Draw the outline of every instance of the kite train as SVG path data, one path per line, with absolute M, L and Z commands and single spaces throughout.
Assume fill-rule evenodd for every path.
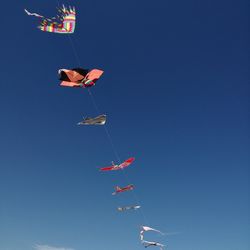
M 54 33 L 65 34 L 70 34 L 74 33 L 76 25 L 76 11 L 75 7 L 65 7 L 63 4 L 61 8 L 57 8 L 58 13 L 55 17 L 49 18 L 46 17 L 37 13 L 32 13 L 25 9 L 24 10 L 28 16 L 33 16 L 39 18 L 40 24 L 38 27 L 41 31 Z M 88 88 L 94 86 L 101 77 L 103 75 L 104 71 L 100 69 L 91 69 L 91 70 L 78 67 L 79 68 L 67 69 L 58 69 L 58 77 L 60 81 L 60 86 L 66 87 L 77 88 Z M 145 248 L 152 247 L 158 247 L 163 250 L 164 245 L 158 242 L 154 241 L 148 241 L 144 239 L 144 233 L 149 231 L 153 231 L 162 234 L 159 230 L 154 229 L 147 226 L 142 226 L 140 232 L 140 239 L 141 243 Z M 94 117 L 90 117 L 82 118 L 84 119 L 76 124 L 78 125 L 105 125 L 107 116 L 103 114 Z M 119 164 L 114 164 L 113 161 L 111 166 L 109 166 L 100 168 L 100 171 L 111 171 L 122 170 L 128 167 L 134 162 L 135 158 L 132 157 Z M 130 184 L 122 187 L 116 186 L 115 190 L 111 195 L 116 195 L 125 192 L 130 191 L 134 189 L 134 185 Z M 142 207 L 138 204 L 134 205 L 120 207 L 116 207 L 119 212 L 124 212 L 130 210 L 137 210 Z M 83 31 L 86 37 L 88 37 L 90 33 L 88 31 L 88 23 Z M 111 138 L 107 130 L 106 126 L 104 126 L 107 134 L 112 144 Z M 91 12 L 90 10 L 85 8 L 85 12 Z M 98 109 L 95 103 L 94 98 L 93 101 L 97 111 Z M 93 29 L 98 29 L 98 27 L 89 27 Z M 112 145 L 114 153 L 116 153 L 113 145 Z M 89 89 L 88 91 L 90 95 L 92 95 Z

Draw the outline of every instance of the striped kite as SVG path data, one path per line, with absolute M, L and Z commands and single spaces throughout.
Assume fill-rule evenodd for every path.
M 76 22 L 76 12 L 74 7 L 70 8 L 72 7 L 66 8 L 64 5 L 60 8 L 58 8 L 58 14 L 56 17 L 48 18 L 36 13 L 30 13 L 28 10 L 24 9 L 27 15 L 33 16 L 37 17 L 41 19 L 40 24 L 38 27 L 41 30 L 46 32 L 50 32 L 64 34 L 69 34 L 74 33 Z

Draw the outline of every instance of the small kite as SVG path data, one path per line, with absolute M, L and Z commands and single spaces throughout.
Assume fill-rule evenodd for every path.
M 164 246 L 163 244 L 157 242 L 151 241 L 142 241 L 142 245 L 143 244 L 145 248 L 152 246 L 156 246 L 160 247 L 160 250 L 163 250 Z
M 148 231 L 153 231 L 159 233 L 163 235 L 164 234 L 160 231 L 150 227 L 146 226 L 142 226 L 141 229 L 140 234 L 140 238 L 141 242 L 144 246 L 146 248 L 152 246 L 159 246 L 160 248 L 160 250 L 163 250 L 164 245 L 163 245 L 160 243 L 152 241 L 152 242 L 144 240 L 144 233 Z
M 101 168 L 100 171 L 109 171 L 120 170 L 125 168 L 129 166 L 135 159 L 136 158 L 132 157 L 128 159 L 122 163 L 117 165 L 112 162 L 112 166 Z
M 58 72 L 59 76 L 59 80 L 61 80 L 62 81 L 60 85 L 60 86 L 71 87 L 79 87 L 83 88 L 92 87 L 101 76 L 102 75 L 104 71 L 98 69 L 94 69 L 90 70 L 81 68 L 75 68 L 70 70 L 68 69 L 60 69 Z
M 122 187 L 116 186 L 115 188 L 115 192 L 112 193 L 112 195 L 116 195 L 116 194 L 132 190 L 134 189 L 134 185 L 131 184 L 126 186 L 121 188 Z
M 132 210 L 136 210 L 140 208 L 142 206 L 136 205 L 132 206 L 128 206 L 122 207 L 118 207 L 117 210 L 123 212 L 121 211 Z
M 157 232 L 163 235 L 165 235 L 160 231 L 155 229 L 147 226 L 141 226 L 140 236 L 141 235 L 145 234 L 144 233 L 144 232 L 151 231 Z
M 89 117 L 82 119 L 84 120 L 80 122 L 76 125 L 104 125 L 106 122 L 106 115 L 100 115 L 94 118 L 89 118 Z
M 76 11 L 74 7 L 70 8 L 72 7 L 66 8 L 64 5 L 60 8 L 58 8 L 58 14 L 56 17 L 48 18 L 36 13 L 30 13 L 28 10 L 24 9 L 27 15 L 34 16 L 42 19 L 41 20 L 40 25 L 37 27 L 41 30 L 46 32 L 50 32 L 63 34 L 67 34 L 74 33 L 76 22 Z

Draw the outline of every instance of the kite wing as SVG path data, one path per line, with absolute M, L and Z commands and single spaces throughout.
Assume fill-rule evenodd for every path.
M 71 69 L 73 70 L 63 69 L 59 69 L 58 73 L 59 77 L 59 80 L 73 82 L 78 83 L 82 81 L 80 80 L 83 80 L 86 74 L 82 74 L 77 71 L 78 70 Z M 84 71 L 84 69 L 80 69 L 83 71 Z
M 147 231 L 153 231 L 157 232 L 161 234 L 164 234 L 162 232 L 153 228 L 147 226 L 143 226 L 141 227 L 144 232 Z
M 105 167 L 100 169 L 100 171 L 110 171 L 114 170 L 114 166 L 109 166 L 111 167 Z
M 120 168 L 124 168 L 130 165 L 135 159 L 136 158 L 132 157 L 128 159 L 119 165 Z
M 60 86 L 69 87 L 80 87 L 80 85 L 76 83 L 73 82 L 63 81 L 60 83 Z
M 87 79 L 95 82 L 96 81 L 99 79 L 104 72 L 104 71 L 98 69 L 94 69 L 90 71 L 86 76 Z

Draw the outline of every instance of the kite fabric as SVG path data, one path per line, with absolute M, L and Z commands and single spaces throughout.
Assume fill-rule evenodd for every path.
M 45 32 L 50 32 L 64 34 L 69 34 L 74 33 L 75 28 L 76 24 L 76 11 L 74 7 L 70 8 L 72 7 L 67 8 L 63 5 L 62 7 L 58 8 L 58 14 L 56 17 L 48 18 L 36 13 L 32 13 L 25 9 L 23 10 L 25 11 L 27 15 L 36 17 L 41 18 L 40 25 L 37 27 L 41 30 Z
M 124 187 L 122 187 L 116 186 L 115 188 L 115 192 L 112 193 L 112 195 L 116 195 L 116 194 L 124 192 L 133 190 L 134 189 L 134 185 L 131 184 Z
M 84 120 L 80 122 L 76 125 L 104 125 L 106 122 L 106 115 L 100 115 L 94 118 L 92 118 L 88 117 L 83 119 Z
M 136 210 L 140 208 L 142 206 L 136 205 L 134 206 L 128 206 L 122 207 L 118 207 L 117 210 L 123 212 L 121 211 L 132 210 Z
M 132 157 L 128 159 L 127 160 L 120 164 L 116 165 L 112 162 L 113 165 L 108 167 L 101 168 L 100 171 L 109 171 L 120 170 L 125 168 L 129 166 L 135 159 L 136 158 Z
M 78 87 L 85 88 L 94 86 L 96 82 L 101 76 L 104 72 L 104 71 L 98 69 L 94 69 L 90 70 L 81 68 L 75 68 L 73 69 L 59 69 L 58 73 L 59 77 L 59 80 L 61 80 L 60 86 L 71 87 Z

